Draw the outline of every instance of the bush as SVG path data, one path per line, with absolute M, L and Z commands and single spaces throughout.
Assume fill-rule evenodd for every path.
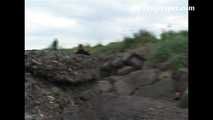
M 147 44 L 148 43 L 152 43 L 157 41 L 157 39 L 153 34 L 149 32 L 144 30 L 140 30 L 140 31 L 134 34 L 133 37 L 126 37 L 120 42 L 114 42 L 104 46 L 100 44 L 95 46 L 96 47 L 91 48 L 92 52 L 96 54 L 112 54 L 122 52 L 128 51 L 127 50 L 136 48 L 141 47 Z
M 153 50 L 150 61 L 151 60 L 154 63 L 158 63 L 167 61 L 170 64 L 176 69 L 178 69 L 182 67 L 186 66 L 187 62 L 187 56 L 188 42 L 187 37 L 185 33 L 186 32 L 182 32 L 176 33 L 172 32 L 171 34 L 171 32 L 167 34 L 165 33 L 163 33 L 162 38 L 153 46 Z

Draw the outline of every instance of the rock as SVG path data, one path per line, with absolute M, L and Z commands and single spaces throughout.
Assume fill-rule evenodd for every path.
M 110 62 L 106 62 L 100 67 L 103 69 L 109 70 L 112 66 Z
M 135 53 L 130 53 L 132 54 L 127 54 L 127 55 L 123 57 L 123 60 L 126 65 L 128 65 L 132 66 L 137 69 L 141 69 L 143 67 L 145 60 L 145 58 L 144 57 L 139 55 Z
M 99 91 L 96 90 L 98 89 L 90 89 L 86 90 L 80 93 L 78 96 L 81 100 L 86 101 L 90 100 L 94 98 L 99 95 Z
M 124 75 L 129 73 L 135 70 L 135 68 L 131 66 L 125 66 L 122 68 L 118 69 L 117 74 L 120 75 Z
M 166 73 L 161 73 L 156 69 L 148 67 L 146 69 L 134 71 L 124 75 L 114 75 L 114 70 L 126 73 L 131 68 L 125 68 L 126 64 L 120 67 L 123 69 L 112 67 L 111 63 L 112 59 L 108 61 L 110 67 L 106 67 L 113 75 L 102 79 L 100 79 L 98 75 L 99 65 L 106 61 L 101 61 L 101 62 L 94 57 L 90 56 L 74 55 L 68 52 L 56 51 L 49 51 L 43 50 L 41 51 L 27 51 L 25 54 L 26 64 L 25 68 L 27 68 L 25 75 L 25 111 L 33 114 L 25 115 L 26 120 L 31 118 L 35 120 L 187 120 L 187 109 L 180 109 L 173 103 L 162 99 L 157 100 L 143 96 L 153 96 L 157 98 L 164 96 L 166 96 L 172 85 L 169 75 Z M 118 59 L 114 64 L 120 64 Z
M 116 90 L 116 94 L 117 93 L 120 95 L 130 95 L 130 94 L 133 90 L 133 88 L 124 81 L 120 80 L 116 81 L 114 84 L 114 89 Z
M 131 57 L 131 53 L 126 53 L 122 55 L 122 61 L 129 61 L 127 60 Z
M 158 77 L 159 80 L 172 79 L 172 73 L 169 71 L 164 71 L 166 72 L 161 72 Z
M 169 69 L 170 68 L 172 68 L 170 66 L 171 62 L 170 64 L 167 60 L 166 62 L 160 63 L 157 65 L 155 66 L 158 68 L 163 71 L 165 71 Z
M 139 88 L 135 93 L 136 96 L 142 96 L 149 97 L 157 99 L 161 99 L 172 100 L 173 97 L 175 92 L 174 91 L 173 82 L 175 82 L 171 79 L 163 79 L 165 80 L 161 80 L 157 82 L 154 84 L 142 87 Z
M 124 66 L 124 64 L 121 58 L 119 57 L 115 59 L 111 62 L 111 63 L 114 68 L 122 68 L 120 67 Z
M 144 63 L 142 63 L 144 62 L 139 59 L 135 57 L 134 57 L 132 58 L 128 61 L 127 60 L 127 64 L 132 66 L 138 69 L 141 69 L 142 68 Z
M 98 81 L 98 85 L 97 83 L 98 89 L 102 92 L 109 92 L 112 88 L 112 84 L 108 81 L 104 80 L 106 81 Z
M 80 113 L 79 107 L 70 105 L 67 105 L 69 106 L 65 108 L 62 115 L 63 116 L 63 120 L 83 120 L 80 118 L 79 111 Z
M 150 85 L 150 84 L 154 83 L 157 79 L 158 71 L 155 69 L 149 69 L 147 70 L 140 70 L 132 72 L 129 74 L 123 76 L 115 77 L 114 78 L 114 87 L 115 91 L 116 91 L 120 94 L 124 95 L 128 95 L 132 94 L 135 90 L 136 89 L 142 86 Z
M 45 78 L 47 80 L 52 82 L 65 83 L 74 83 L 92 80 L 97 79 L 98 74 L 98 63 L 97 65 L 98 60 L 95 58 L 91 56 L 79 55 L 74 54 L 68 55 L 60 51 L 51 51 L 47 52 L 43 51 L 29 51 L 25 53 L 25 63 L 27 71 L 36 76 L 41 78 Z
M 117 69 L 114 67 L 110 61 L 108 61 L 104 63 L 103 66 L 100 67 L 100 73 L 102 77 L 106 77 L 116 73 Z
M 96 99 L 98 99 L 94 108 L 95 108 L 96 114 L 96 120 L 186 120 L 187 118 L 187 111 L 176 107 L 172 103 L 165 101 L 159 101 L 148 98 L 143 97 L 131 96 L 103 96 L 98 98 Z
M 184 93 L 182 97 L 181 98 L 181 99 L 178 103 L 178 107 L 183 108 L 188 108 L 188 88 Z
M 126 74 L 126 72 L 134 70 L 131 67 L 135 68 L 134 69 L 135 70 L 140 69 L 142 69 L 145 59 L 141 55 L 134 53 L 127 53 L 129 54 L 125 54 L 122 56 L 117 56 L 113 59 L 111 59 L 104 63 L 102 67 L 101 68 L 101 74 L 104 78 L 105 77 L 112 75 L 121 74 Z M 129 67 L 127 68 L 122 68 L 127 66 L 131 66 Z
M 25 114 L 25 120 L 32 120 L 33 118 L 31 115 L 27 114 Z

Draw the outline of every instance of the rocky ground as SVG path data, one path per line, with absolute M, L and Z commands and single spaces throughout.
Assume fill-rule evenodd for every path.
M 101 58 L 93 56 L 77 55 L 71 53 L 60 51 L 52 51 L 45 50 L 41 51 L 25 51 L 25 120 L 188 120 L 187 97 L 187 92 L 183 95 L 183 99 L 176 101 L 174 99 L 176 89 L 180 89 L 184 92 L 187 88 L 187 72 L 186 70 L 176 73 L 174 78 L 174 71 L 162 70 L 157 67 L 152 67 L 144 63 L 143 59 L 136 57 L 130 57 L 132 53 L 123 54 Z M 138 54 L 140 57 L 144 57 L 142 55 Z

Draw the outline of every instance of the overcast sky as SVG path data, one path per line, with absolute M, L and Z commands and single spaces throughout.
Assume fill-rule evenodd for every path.
M 172 29 L 176 31 L 181 30 L 188 30 L 188 10 L 182 11 L 173 11 L 155 11 L 154 8 L 171 7 L 187 7 L 188 5 L 187 0 L 26 0 L 25 11 L 25 49 L 37 49 L 46 48 L 52 42 L 54 38 L 58 38 L 60 46 L 67 48 L 75 46 L 80 43 L 94 45 L 98 43 L 106 44 L 107 43 L 120 40 L 125 36 L 129 36 L 141 29 L 145 29 L 150 31 L 157 35 L 164 30 Z M 143 8 L 149 8 L 154 10 L 148 11 Z

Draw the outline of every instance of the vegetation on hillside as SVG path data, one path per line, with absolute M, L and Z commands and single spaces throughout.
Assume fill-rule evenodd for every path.
M 148 59 L 149 63 L 153 64 L 157 64 L 161 63 L 166 62 L 172 66 L 172 68 L 177 69 L 188 66 L 187 65 L 187 61 L 188 39 L 188 32 L 186 31 L 181 31 L 177 32 L 171 31 L 163 32 L 160 36 L 160 38 L 158 38 L 150 32 L 144 30 L 140 30 L 140 31 L 134 34 L 133 33 L 133 37 L 124 37 L 122 41 L 117 42 L 113 42 L 106 45 L 98 44 L 94 46 L 84 45 L 85 49 L 89 51 L 91 53 L 95 55 L 109 55 L 128 51 L 128 50 L 146 47 L 148 46 L 151 50 L 151 55 L 150 53 L 147 59 Z M 52 45 L 48 48 L 53 49 L 58 49 L 58 41 L 53 41 Z M 67 49 L 62 49 L 65 51 L 72 52 L 76 51 L 77 47 L 73 47 L 75 48 Z
M 151 33 L 150 32 L 141 30 L 142 31 L 138 31 L 140 32 L 134 34 L 133 37 L 126 37 L 120 42 L 114 42 L 104 46 L 100 44 L 97 45 L 91 48 L 90 47 L 91 52 L 93 52 L 95 54 L 103 54 L 103 53 L 108 55 L 109 54 L 121 52 L 124 52 L 130 49 L 132 49 L 144 46 L 147 43 L 153 43 L 157 41 L 157 38 Z
M 152 48 L 152 53 L 150 56 L 150 60 L 152 63 L 156 63 L 167 62 L 172 68 L 177 69 L 188 66 L 187 65 L 187 61 L 188 41 L 188 33 L 187 31 L 173 32 L 169 31 L 171 32 L 166 32 L 161 34 L 161 36 L 160 40 L 153 45 Z

